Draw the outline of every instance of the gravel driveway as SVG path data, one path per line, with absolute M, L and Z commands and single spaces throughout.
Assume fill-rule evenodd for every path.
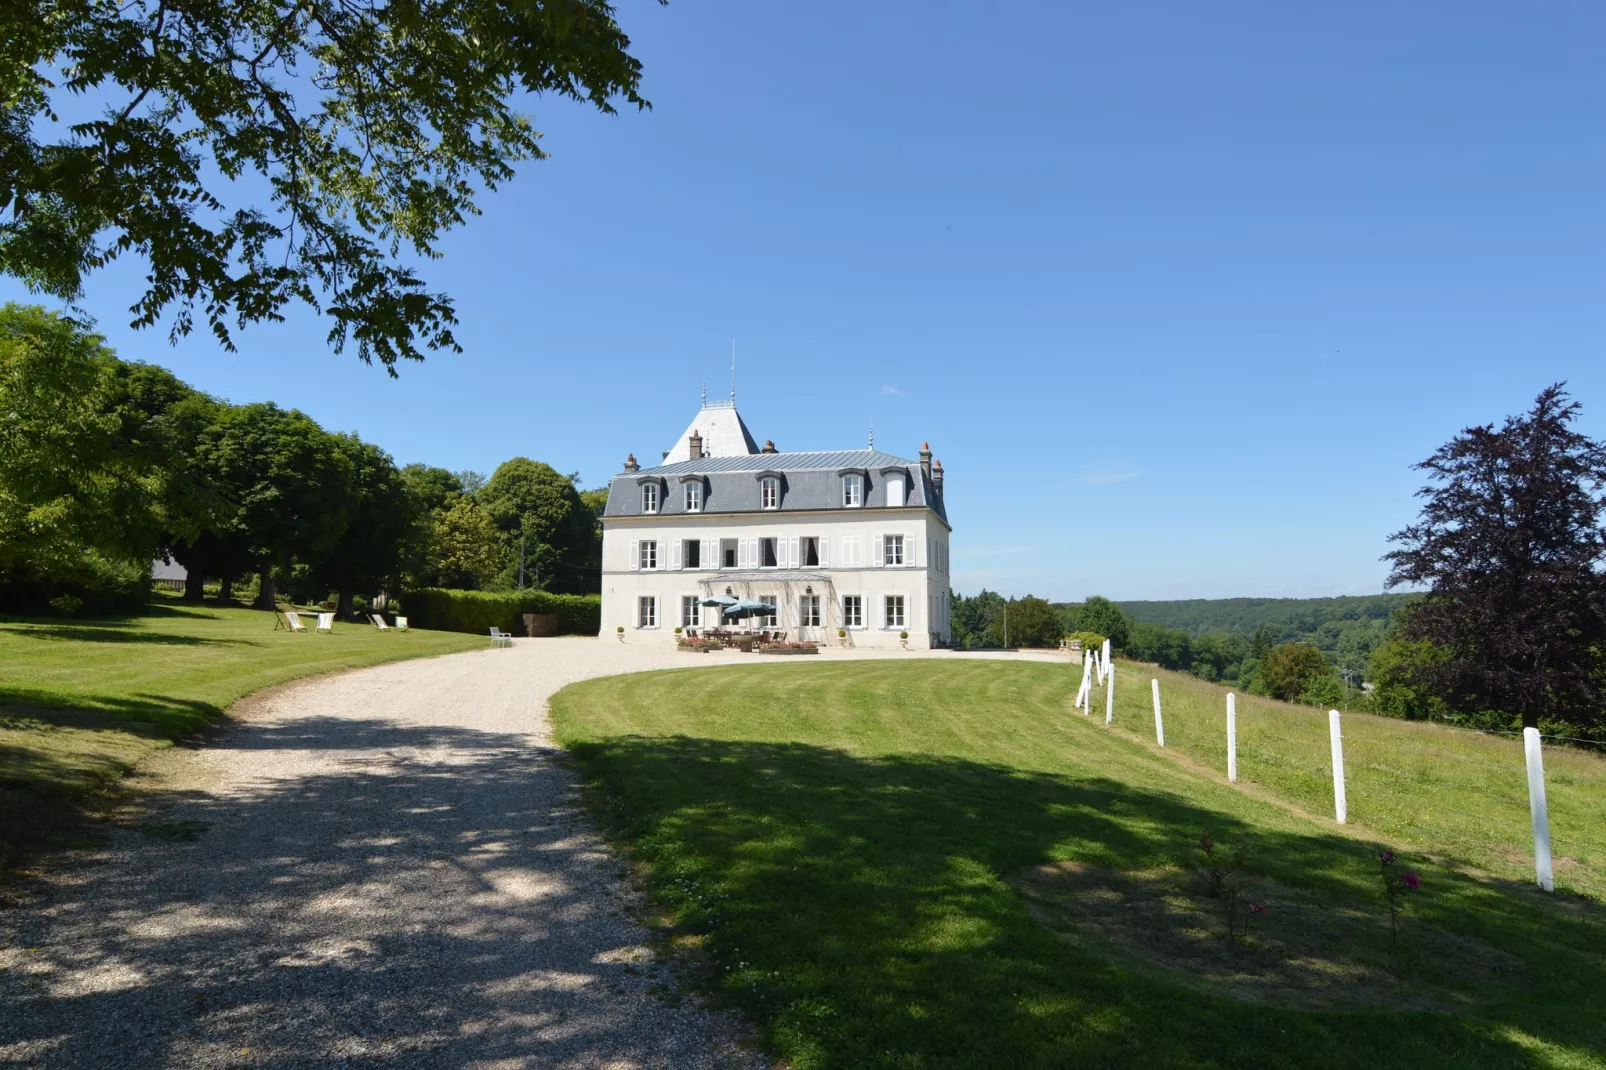
M 207 746 L 166 751 L 143 773 L 141 830 L 114 829 L 109 845 L 65 859 L 31 902 L 0 912 L 0 1065 L 80 1067 L 365 1066 L 684 1068 L 767 1065 L 737 1044 L 738 1024 L 687 1002 L 658 998 L 668 979 L 646 948 L 620 868 L 577 808 L 576 783 L 549 740 L 545 701 L 560 687 L 584 678 L 665 667 L 755 662 L 754 654 L 697 655 L 590 639 L 516 641 L 512 648 L 385 665 L 277 688 L 236 705 L 231 724 Z M 874 654 L 834 651 L 830 660 Z

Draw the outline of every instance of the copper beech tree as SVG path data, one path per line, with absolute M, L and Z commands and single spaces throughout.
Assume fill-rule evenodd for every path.
M 539 134 L 515 105 L 520 94 L 557 94 L 612 113 L 616 101 L 643 108 L 639 65 L 606 0 L 14 0 L 0 5 L 0 271 L 60 300 L 78 301 L 86 275 L 122 255 L 137 254 L 147 265 L 146 290 L 130 310 L 138 327 L 172 315 L 171 335 L 189 333 L 197 317 L 228 348 L 234 328 L 280 317 L 291 302 L 310 304 L 330 320 L 329 341 L 337 351 L 354 339 L 358 357 L 387 366 L 430 349 L 456 350 L 452 299 L 428 289 L 409 263 L 436 257 L 440 236 L 477 212 L 475 195 L 512 179 L 517 162 L 540 157 Z
M 1606 539 L 1600 525 L 1606 509 L 1606 447 L 1573 429 L 1580 408 L 1558 383 L 1542 391 L 1529 411 L 1502 424 L 1467 428 L 1418 466 L 1430 481 L 1419 493 L 1425 503 L 1418 521 L 1391 537 L 1400 547 L 1385 556 L 1393 565 L 1387 584 L 1427 588 L 1427 595 L 1404 616 L 1404 639 L 1429 642 L 1440 655 L 1412 668 L 1420 684 L 1455 710 L 1502 713 L 1530 727 L 1546 723 L 1597 736 L 1606 726 L 1606 576 Z

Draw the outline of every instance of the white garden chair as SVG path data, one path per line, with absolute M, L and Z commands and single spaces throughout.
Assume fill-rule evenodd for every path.
M 386 631 L 390 630 L 382 615 L 378 614 L 369 614 L 374 625 L 381 631 Z
M 408 630 L 408 617 L 397 615 L 395 619 L 394 629 L 404 632 Z
M 316 631 L 320 633 L 324 632 L 328 632 L 332 634 L 332 629 L 335 614 L 332 612 L 321 612 L 317 614 Z
M 505 633 L 495 626 L 490 626 L 489 631 L 492 646 L 510 646 L 512 641 L 513 636 L 509 633 Z
M 296 633 L 305 633 L 306 629 L 298 613 L 293 611 L 286 611 L 284 615 L 286 620 L 289 631 Z

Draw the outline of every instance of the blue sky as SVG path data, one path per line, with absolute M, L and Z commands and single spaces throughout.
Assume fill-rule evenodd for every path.
M 873 424 L 877 446 L 912 457 L 926 439 L 947 468 L 957 588 L 1077 599 L 1364 593 L 1380 589 L 1386 536 L 1415 514 L 1413 464 L 1461 427 L 1519 411 L 1550 381 L 1569 379 L 1590 433 L 1606 437 L 1606 8 L 1596 3 L 1399 5 L 834 3 L 791 5 L 620 0 L 656 109 L 609 118 L 555 101 L 528 102 L 551 156 L 483 203 L 485 215 L 451 237 L 427 279 L 457 297 L 465 353 L 402 368 L 400 381 L 326 350 L 323 326 L 307 314 L 247 332 L 233 355 L 198 334 L 171 348 L 164 332 L 125 328 L 141 274 L 132 263 L 96 276 L 84 301 L 122 356 L 165 364 L 196 386 L 238 401 L 272 399 L 386 446 L 399 459 L 487 471 L 512 455 L 534 456 L 597 486 L 632 452 L 656 458 L 694 415 L 703 378 L 720 397 L 737 339 L 740 407 L 755 435 L 787 449 L 856 448 Z M 0 298 L 27 299 L 8 279 Z

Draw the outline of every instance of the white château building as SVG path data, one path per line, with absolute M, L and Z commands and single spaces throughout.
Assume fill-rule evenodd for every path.
M 612 637 L 621 626 L 628 642 L 671 642 L 676 627 L 697 629 L 719 625 L 719 610 L 697 604 L 713 594 L 752 599 L 777 606 L 776 617 L 755 623 L 793 638 L 833 642 L 844 628 L 855 646 L 895 647 L 906 630 L 910 649 L 946 645 L 949 640 L 949 527 L 943 502 L 943 471 L 924 446 L 917 462 L 872 449 L 825 452 L 777 452 L 772 442 L 759 449 L 732 401 L 707 402 L 657 467 L 641 468 L 632 454 L 611 482 L 603 519 L 602 631 Z

